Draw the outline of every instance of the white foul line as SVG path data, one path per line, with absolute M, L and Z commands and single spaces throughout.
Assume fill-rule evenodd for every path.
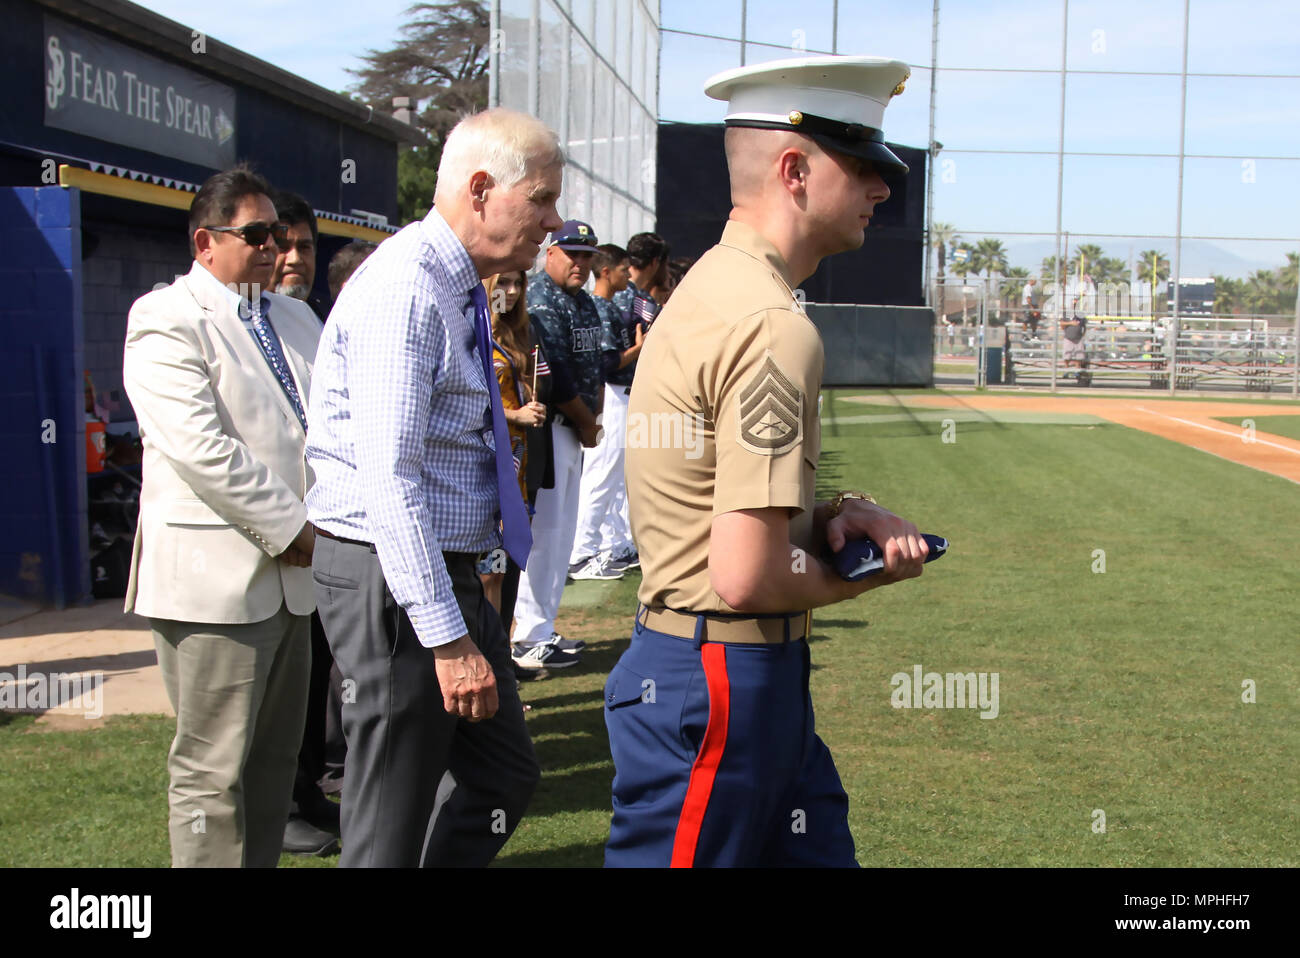
M 1167 415 L 1136 405 L 1137 410 L 1199 428 L 1236 438 L 1241 438 L 1241 433 L 1225 429 L 1221 429 L 1201 423 Z M 1257 438 L 1249 441 L 1242 439 L 1249 444 L 1260 444 L 1265 445 L 1295 454 L 1300 455 L 1300 449 L 1283 445 L 1263 439 Z

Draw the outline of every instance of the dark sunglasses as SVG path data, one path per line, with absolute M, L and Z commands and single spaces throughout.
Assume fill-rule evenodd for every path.
M 281 252 L 287 252 L 293 247 L 288 235 L 288 225 L 283 223 L 276 223 L 270 226 L 260 223 L 253 223 L 241 227 L 219 226 L 208 226 L 202 227 L 212 232 L 222 232 L 239 234 L 248 245 L 259 248 L 263 246 L 269 236 L 273 238 L 276 246 Z

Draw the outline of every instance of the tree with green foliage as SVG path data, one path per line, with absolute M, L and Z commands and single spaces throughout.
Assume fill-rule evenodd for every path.
M 1104 251 L 1098 246 L 1094 244 L 1080 244 L 1076 249 L 1072 265 L 1072 272 L 1076 275 L 1082 276 L 1087 273 L 1095 282 L 1099 282 L 1096 271 L 1096 265 L 1104 256 Z
M 951 267 L 951 272 L 963 279 L 962 298 L 962 325 L 966 325 L 968 321 L 968 313 L 967 292 L 965 286 L 969 274 L 975 271 L 974 266 L 975 262 L 974 251 L 967 242 L 959 237 L 954 237 L 950 244 L 950 250 L 955 251 L 963 248 L 967 249 L 970 255 L 963 261 L 954 260 Z
M 973 271 L 977 273 L 984 272 L 989 285 L 995 291 L 995 317 L 1000 318 L 1001 297 L 997 295 L 998 289 L 992 286 L 992 278 L 994 273 L 1004 274 L 1009 267 L 1005 249 L 1002 242 L 994 238 L 987 237 L 980 240 L 972 252 L 971 261 Z
M 1220 275 L 1214 275 L 1215 285 L 1215 300 L 1213 309 L 1215 313 L 1227 315 L 1240 313 L 1245 296 L 1246 286 L 1245 281 Z
M 930 235 L 930 244 L 937 254 L 937 272 L 936 276 L 937 296 L 937 313 L 941 320 L 946 319 L 945 306 L 945 271 L 946 251 L 960 241 L 955 228 L 952 224 L 938 222 L 931 224 Z
M 1030 271 L 1022 267 L 1015 267 L 1004 271 L 1004 280 L 1001 286 L 1002 294 L 1007 304 L 1013 307 L 1020 303 L 1021 296 L 1026 283 L 1031 277 Z
M 1279 271 L 1280 282 L 1284 290 L 1289 289 L 1294 293 L 1300 285 L 1300 252 L 1287 252 L 1287 263 Z
M 1128 265 L 1119 258 L 1104 256 L 1094 262 L 1090 268 L 1094 281 L 1099 284 L 1117 284 L 1126 282 L 1129 277 Z
M 1284 290 L 1281 280 L 1280 270 L 1266 270 L 1261 269 L 1253 272 L 1246 280 L 1243 298 L 1243 305 L 1246 312 L 1257 315 L 1275 315 L 1289 313 L 1294 306 L 1295 290 Z M 1287 302 L 1286 292 L 1290 292 L 1290 301 Z
M 461 117 L 487 107 L 489 56 L 489 7 L 477 0 L 443 0 L 415 4 L 406 10 L 400 38 L 390 50 L 370 51 L 362 57 L 364 67 L 349 71 L 359 78 L 353 90 L 364 100 L 388 111 L 394 97 L 410 97 L 413 125 L 430 135 L 428 146 L 400 147 L 398 169 L 399 212 L 402 225 L 424 216 L 431 205 L 442 144 L 448 132 Z
M 994 272 L 1003 273 L 1009 268 L 1005 249 L 1002 242 L 994 238 L 985 237 L 978 242 L 972 253 L 972 262 L 975 273 L 984 272 L 987 278 L 991 279 Z
M 1048 283 L 1056 282 L 1058 278 L 1057 273 L 1057 257 L 1053 255 L 1043 258 L 1040 269 L 1040 279 Z M 1071 274 L 1071 262 L 1067 260 L 1064 265 L 1064 269 L 1058 279 L 1063 283 Z

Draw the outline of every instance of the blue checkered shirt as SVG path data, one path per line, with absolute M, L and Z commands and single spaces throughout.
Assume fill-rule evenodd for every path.
M 317 478 L 305 501 L 311 522 L 335 535 L 374 543 L 389 591 L 407 613 L 421 644 L 432 647 L 452 641 L 467 633 L 441 552 L 479 552 L 498 545 L 498 498 L 488 385 L 475 346 L 471 289 L 481 281 L 467 251 L 435 209 L 384 242 L 356 271 L 344 288 L 323 332 L 313 373 L 306 456 Z

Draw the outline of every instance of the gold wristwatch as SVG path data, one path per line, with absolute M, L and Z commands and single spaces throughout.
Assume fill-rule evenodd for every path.
M 861 491 L 853 490 L 845 490 L 838 493 L 829 503 L 829 513 L 828 518 L 833 518 L 837 516 L 846 500 L 863 500 L 875 504 L 876 502 L 873 496 Z

